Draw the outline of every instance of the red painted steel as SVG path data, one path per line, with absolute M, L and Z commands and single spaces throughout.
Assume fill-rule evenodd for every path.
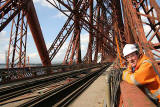
M 0 7 L 0 31 L 1 31 L 8 25 L 11 20 L 12 22 L 12 20 L 22 9 L 23 7 L 24 9 L 25 5 L 31 0 L 20 0 L 16 1 L 12 0 L 1 0 L 0 3 L 1 4 Z
M 136 43 L 139 45 L 141 53 L 143 50 L 149 56 L 157 70 L 159 71 L 159 67 L 158 65 L 159 61 L 154 58 L 160 58 L 160 26 L 159 27 L 160 19 L 160 8 L 156 0 L 133 0 L 129 1 L 125 0 L 99 0 L 95 1 L 91 0 L 47 0 L 48 2 L 68 17 L 68 19 L 53 43 L 47 52 L 46 46 L 45 44 L 36 13 L 34 9 L 33 4 L 28 4 L 32 0 L 1 0 L 0 9 L 0 31 L 2 31 L 14 17 L 18 15 L 23 9 L 29 9 L 29 6 L 31 6 L 30 11 L 27 15 L 29 25 L 39 53 L 43 65 L 50 65 L 55 56 L 66 40 L 71 34 L 74 28 L 73 37 L 67 51 L 64 61 L 65 63 L 70 62 L 71 65 L 74 62 L 81 63 L 81 43 L 80 45 L 81 31 L 86 30 L 89 36 L 88 48 L 83 60 L 88 63 L 97 62 L 99 53 L 101 56 L 102 61 L 109 58 L 107 57 L 111 57 L 112 61 L 119 55 L 119 59 L 123 58 L 122 53 L 123 46 L 127 43 Z M 13 51 L 12 63 L 14 63 L 15 55 Z M 116 53 L 119 47 L 119 54 Z M 117 44 L 115 38 L 115 37 L 117 37 Z M 151 30 L 147 31 L 148 27 Z M 37 24 L 33 24 L 33 20 L 35 23 Z M 23 59 L 20 56 L 19 59 Z M 147 25 L 147 29 L 145 28 Z
M 135 0 L 133 2 L 125 0 L 123 0 L 122 3 L 124 7 L 124 12 L 122 12 L 126 14 L 123 16 L 128 18 L 128 27 L 130 28 L 129 30 L 131 31 L 129 37 L 134 38 L 134 41 L 139 45 L 141 53 L 143 51 L 145 51 L 146 54 L 150 59 L 153 63 L 157 70 L 160 71 L 160 69 L 158 65 L 158 63 L 155 58 L 160 58 L 160 57 L 156 57 L 160 54 L 159 51 L 159 46 L 157 46 L 158 49 L 156 49 L 153 47 L 155 43 L 159 43 L 159 30 L 156 30 L 159 22 L 160 21 L 155 19 L 156 15 L 153 11 L 153 8 L 155 12 L 158 9 L 154 7 L 150 7 L 156 2 L 153 3 L 153 1 L 151 2 L 148 0 L 143 1 L 139 2 Z M 151 29 L 148 33 L 147 29 L 144 29 L 145 26 L 147 26 Z M 147 14 L 142 16 L 143 15 L 140 15 L 142 14 Z M 139 15 L 139 11 L 141 13 Z M 148 34 L 144 34 L 147 32 Z M 148 4 L 149 2 L 150 4 L 150 5 Z M 143 19 L 144 18 L 145 18 L 145 20 Z M 153 39 L 154 37 L 154 41 Z M 154 49 L 154 53 L 153 51 Z M 144 22 L 146 23 L 143 23 Z
M 59 5 L 57 2 L 53 3 L 51 2 L 55 0 L 50 0 L 49 3 L 50 3 L 59 10 L 63 13 L 65 13 L 65 11 L 67 11 L 72 10 L 71 13 L 72 11 L 73 13 L 72 7 L 66 6 L 68 5 L 72 2 L 71 1 L 67 2 L 65 2 L 62 0 L 57 0 L 59 1 Z M 84 16 L 86 17 L 83 18 L 82 16 L 81 21 L 86 24 L 83 24 L 86 26 L 84 27 L 83 25 L 83 28 L 87 30 L 88 32 L 90 28 L 91 30 L 91 28 L 95 30 L 96 28 L 97 31 L 95 32 L 99 32 L 102 36 L 103 35 L 105 34 L 101 32 L 105 30 L 103 30 L 99 31 L 96 27 L 92 26 L 89 22 L 89 20 L 88 20 L 87 21 L 83 19 L 89 19 L 91 17 L 85 12 L 87 11 L 83 11 L 83 14 L 86 14 Z M 108 39 L 110 38 L 106 36 L 103 37 L 107 38 L 107 41 L 109 41 L 115 45 L 112 40 Z M 72 63 L 72 59 L 74 55 L 73 56 L 74 53 L 72 49 L 72 54 L 70 59 Z M 88 4 L 89 2 L 88 1 L 84 1 L 83 4 Z M 91 59 L 90 55 L 86 54 L 88 56 L 84 58 L 86 58 L 90 57 Z M 96 54 L 98 54 L 96 51 L 95 57 L 98 56 Z M 95 23 L 96 22 L 94 18 L 93 22 Z M 102 48 L 98 50 L 103 50 L 103 48 Z M 60 7 L 64 6 L 63 9 Z M 100 47 L 100 45 L 98 46 L 97 44 L 97 47 Z M 69 46 L 73 46 L 75 45 L 71 45 Z M 102 20 L 101 20 L 102 22 L 104 21 Z M 68 50 L 67 53 L 69 53 Z M 87 5 L 86 7 L 88 8 Z M 105 15 L 100 15 L 103 16 Z M 94 15 L 96 15 L 95 13 Z M 94 47 L 96 47 L 95 45 Z
M 117 56 L 119 59 L 120 66 L 122 67 L 123 65 L 122 59 L 123 55 L 120 53 L 122 53 L 122 49 L 124 45 L 124 44 L 126 41 L 125 37 L 124 36 L 124 26 L 123 24 L 121 10 L 120 5 L 120 1 L 115 1 L 111 4 L 113 5 L 111 6 L 113 11 L 113 15 L 114 17 L 112 18 L 113 22 L 111 23 L 113 23 L 115 35 L 114 35 L 115 37 L 114 38 L 116 43 L 117 49 Z M 121 51 L 120 49 L 121 47 Z
M 71 21 L 71 17 L 73 17 L 73 14 L 71 14 L 64 25 L 61 30 L 52 44 L 48 51 L 48 52 L 50 56 L 50 60 L 52 60 L 58 52 L 68 37 L 73 30 L 74 26 L 74 22 Z
M 41 61 L 43 65 L 43 66 L 47 66 L 51 65 L 51 61 L 50 61 L 46 46 L 43 36 L 40 25 L 38 19 L 38 17 L 37 17 L 33 2 L 31 1 L 30 1 L 27 6 L 27 11 L 29 11 L 26 15 L 30 29 L 36 45 L 39 55 L 41 59 Z
M 26 51 L 27 35 L 27 22 L 24 18 L 25 14 L 25 11 L 21 11 L 18 15 L 18 17 L 13 19 L 12 24 L 10 36 L 9 48 L 8 50 L 7 61 L 6 66 L 7 68 L 24 67 L 26 66 Z
M 121 96 L 123 104 L 124 107 L 156 107 L 156 105 L 142 92 L 139 88 L 134 85 L 128 84 L 127 82 L 123 81 L 120 83 Z
M 73 43 L 72 45 L 73 41 L 73 38 L 74 36 L 73 33 L 69 43 L 65 56 L 64 61 L 63 59 L 63 64 L 69 64 L 69 58 L 72 47 Z
M 92 29 L 93 23 L 93 0 L 90 0 L 89 3 L 90 6 L 89 7 L 90 11 L 89 9 L 90 13 L 90 25 L 89 34 L 89 38 L 88 51 L 87 49 L 88 53 L 88 63 L 92 63 L 92 52 L 93 38 L 93 27 Z
M 36 17 L 36 12 L 34 8 L 34 6 L 31 0 L 22 0 L 16 1 L 12 0 L 9 0 L 5 1 L 1 1 L 0 14 L 0 31 L 4 29 L 11 20 L 18 14 L 18 17 L 23 8 L 24 9 L 28 9 L 27 12 L 28 23 L 29 23 L 37 48 L 40 55 L 41 60 L 43 65 L 46 66 L 51 64 L 51 62 L 48 55 L 47 50 L 43 37 L 38 20 L 37 15 Z M 18 29 L 20 18 L 19 18 L 17 22 L 17 29 L 15 34 L 14 45 L 13 44 L 14 50 L 13 48 L 13 53 L 14 54 L 10 54 L 11 49 L 11 46 L 9 46 L 8 55 L 7 63 L 7 67 L 9 66 L 9 62 L 10 58 L 8 58 L 12 55 L 12 60 L 11 65 L 12 67 L 16 67 L 16 63 L 20 63 L 19 64 L 19 66 L 20 68 L 22 63 L 21 60 L 24 59 L 23 65 L 25 65 L 25 58 L 26 54 L 25 53 L 26 49 L 25 49 L 24 50 L 22 53 L 22 41 L 23 40 L 19 39 L 21 43 L 20 47 L 18 47 L 19 52 L 19 60 L 18 59 L 18 58 L 14 58 L 16 57 L 16 48 L 17 44 Z M 26 42 L 24 47 L 25 48 L 26 48 Z M 12 41 L 11 39 L 10 43 L 10 45 Z M 19 61 L 16 62 L 17 60 Z
M 78 2 L 78 0 L 73 0 L 73 4 L 74 18 L 74 23 L 75 21 L 74 25 L 75 29 L 74 27 L 74 35 L 73 40 L 74 38 L 73 43 L 73 47 L 70 59 L 70 62 L 68 63 L 72 64 L 73 62 L 74 56 L 76 53 L 76 57 L 75 61 L 77 64 L 81 63 L 81 55 L 80 40 L 80 31 L 81 33 L 80 28 L 80 14 L 78 10 L 78 6 L 77 8 L 76 5 Z

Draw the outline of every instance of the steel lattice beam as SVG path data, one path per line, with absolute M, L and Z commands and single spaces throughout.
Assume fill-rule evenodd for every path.
M 72 35 L 69 46 L 64 59 L 64 63 L 68 63 L 72 64 L 75 60 L 76 63 L 81 63 L 81 48 L 80 44 L 81 32 L 82 30 L 86 30 L 88 32 L 89 38 L 88 48 L 86 54 L 82 60 L 88 63 L 97 62 L 98 58 L 98 54 L 101 53 L 102 55 L 102 60 L 109 56 L 115 58 L 117 57 L 122 60 L 123 58 L 121 53 L 123 48 L 124 44 L 129 43 L 136 43 L 139 45 L 141 53 L 144 49 L 145 52 L 150 58 L 159 71 L 158 61 L 155 60 L 155 57 L 160 59 L 160 9 L 158 5 L 155 0 L 134 0 L 130 1 L 126 0 L 69 0 L 45 0 L 48 2 L 68 17 L 68 19 L 60 31 L 56 38 L 47 52 L 46 46 L 44 41 L 43 36 L 34 7 L 32 0 L 1 0 L 0 9 L 0 31 L 2 31 L 12 19 L 16 16 L 24 9 L 30 12 L 27 12 L 27 19 L 34 39 L 40 56 L 42 61 L 43 65 L 50 65 L 55 56 L 69 36 Z M 145 30 L 146 25 L 150 30 L 148 31 Z M 15 43 L 16 41 L 16 35 L 15 37 Z
M 25 8 L 25 5 L 31 0 L 2 0 L 0 4 L 1 4 L 0 11 L 0 31 L 2 31 L 14 17 L 23 9 L 21 8 Z
M 8 52 L 7 61 L 7 65 L 6 63 L 7 68 L 24 67 L 26 66 L 26 51 L 27 35 L 27 23 L 24 17 L 25 17 L 25 12 L 23 11 L 18 14 L 17 18 L 12 20 L 12 25 L 10 39 Z
M 102 36 L 106 38 L 108 42 L 110 42 L 115 45 L 113 41 L 111 40 L 110 39 L 108 36 L 101 32 L 105 31 L 103 30 L 97 30 L 99 29 L 95 27 L 94 24 L 94 23 L 96 24 L 97 22 L 96 9 L 94 9 L 94 14 L 92 11 L 91 13 L 93 14 L 92 18 L 93 16 L 92 20 L 90 19 L 90 15 L 88 15 L 87 11 L 82 10 L 82 13 L 79 15 L 83 16 L 79 18 L 82 20 L 80 20 L 83 27 L 83 28 L 89 32 L 91 31 L 91 29 L 95 31 L 93 32 L 98 32 L 100 36 L 101 35 L 104 35 Z M 67 0 L 66 2 L 63 0 L 58 0 L 57 2 L 54 0 L 47 0 L 47 1 L 63 13 L 68 16 L 65 12 L 69 12 L 72 13 L 76 10 L 74 10 L 72 5 L 73 5 L 71 1 Z M 68 58 L 70 51 L 69 53 L 69 49 L 71 51 L 72 48 L 72 54 L 70 60 L 72 60 L 75 52 L 74 51 L 75 49 L 74 44 L 70 45 L 69 47 L 65 58 Z M 86 10 L 90 8 L 88 7 L 91 6 L 87 4 L 89 4 L 89 1 L 83 1 L 82 4 L 86 5 Z M 109 20 L 107 20 L 101 19 L 100 23 L 107 24 L 107 25 L 109 24 Z M 102 8 L 104 8 L 101 10 L 105 9 L 111 16 L 111 12 L 110 14 L 108 10 L 103 4 Z M 93 40 L 90 40 L 90 44 L 89 44 L 90 46 L 89 47 L 92 47 L 91 42 L 92 44 Z M 97 52 L 99 51 L 96 51 L 95 58 L 93 59 L 98 59 L 96 58 L 98 53 Z M 92 51 L 88 57 L 90 57 L 90 63 L 92 59 L 91 60 L 91 55 Z M 59 38 L 58 35 L 56 40 L 58 40 L 59 39 L 60 41 L 60 36 Z M 99 44 L 98 42 L 96 47 L 98 48 L 98 47 L 100 48 L 100 46 L 97 45 Z M 113 35 L 111 34 L 113 33 L 109 32 L 110 34 L 108 35 Z M 72 20 L 76 21 L 76 20 L 72 18 Z M 110 27 L 104 27 L 107 28 L 112 28 Z M 88 47 L 88 51 L 90 51 L 90 50 Z M 91 21 L 93 22 L 91 24 L 90 20 Z M 79 4 L 81 7 L 83 6 Z M 51 48 L 53 46 L 52 44 Z M 58 45 L 56 46 L 61 46 L 59 45 Z M 53 47 L 52 50 L 54 50 Z M 97 36 L 96 34 L 95 36 Z M 112 48 L 114 48 L 113 46 Z M 100 49 L 98 50 L 100 51 Z M 86 55 L 88 55 L 87 53 Z M 78 3 L 77 4 L 78 6 Z M 93 9 L 92 10 L 93 12 Z
M 160 22 L 158 18 L 158 12 L 159 8 L 153 6 L 154 3 L 156 6 L 156 3 L 152 1 L 151 2 L 148 0 L 139 1 L 133 0 L 133 2 L 125 0 L 122 1 L 124 8 L 123 6 L 124 12 L 124 17 L 128 18 L 126 23 L 128 23 L 128 25 L 127 25 L 130 29 L 130 38 L 134 38 L 134 41 L 139 45 L 141 52 L 144 50 L 147 56 L 150 57 L 150 58 L 154 64 L 154 65 L 159 72 L 160 67 L 159 69 L 158 63 L 155 58 L 156 57 L 160 58 L 159 53 L 160 55 L 159 46 L 159 24 Z M 151 30 L 150 30 L 148 34 L 145 34 L 146 31 L 147 33 L 146 29 L 143 28 L 146 26 L 147 26 L 149 25 Z M 156 44 L 157 48 L 157 50 L 153 45 Z M 155 54 L 153 51 L 153 50 L 157 52 Z M 154 10 L 156 13 L 153 12 L 153 8 Z M 156 39 L 156 43 L 155 43 L 155 39 Z M 144 17 L 145 19 L 145 20 L 143 19 Z M 157 18 L 156 16 L 157 13 Z M 155 38 L 154 40 L 152 39 Z M 149 3 L 151 4 L 148 4 Z M 146 21 L 147 20 L 149 21 Z
M 36 44 L 39 54 L 40 57 L 43 65 L 46 66 L 50 65 L 51 63 L 50 59 L 49 61 L 49 56 L 47 50 L 43 36 L 38 20 L 34 6 L 32 0 L 4 0 L 0 1 L 0 6 L 1 4 L 0 11 L 0 31 L 1 31 L 7 26 L 10 21 L 12 21 L 15 16 L 19 14 L 22 10 L 26 11 L 26 15 L 29 26 L 32 33 L 32 35 Z M 15 57 L 15 51 L 13 51 L 12 62 L 13 66 L 14 65 Z M 15 43 L 14 47 L 16 47 L 16 40 L 15 38 Z M 18 35 L 18 33 L 16 33 L 15 37 L 19 36 Z M 18 20 L 17 24 L 18 24 L 20 20 Z M 21 52 L 23 51 L 21 50 L 20 50 Z

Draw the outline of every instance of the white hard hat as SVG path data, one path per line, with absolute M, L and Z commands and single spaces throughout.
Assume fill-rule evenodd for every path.
M 138 51 L 138 49 L 135 44 L 126 44 L 123 49 L 123 53 L 124 57 L 136 51 Z

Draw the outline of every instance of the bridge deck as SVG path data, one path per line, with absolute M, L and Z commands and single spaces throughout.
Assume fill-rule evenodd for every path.
M 72 102 L 68 107 L 103 107 L 104 103 L 105 93 L 106 88 L 105 79 L 107 72 L 108 71 L 112 69 L 113 65 L 111 65 L 103 74 L 88 87 L 82 94 L 75 99 L 76 100 Z

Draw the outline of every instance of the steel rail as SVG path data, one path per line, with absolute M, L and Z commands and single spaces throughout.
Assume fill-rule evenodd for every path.
M 94 66 L 97 64 L 82 64 L 76 65 L 78 64 L 75 64 L 71 65 L 57 65 L 45 67 L 40 66 L 34 67 L 17 68 L 16 68 L 0 69 L 0 76 L 2 79 L 1 83 L 0 81 L 1 84 L 12 83 L 17 81 L 21 81 L 26 79 L 37 78 L 44 76 L 50 75 L 52 74 L 56 74 L 57 72 L 70 71 L 75 70 L 81 68 L 86 68 L 90 66 Z M 11 77 L 16 75 L 17 76 L 23 74 L 24 76 L 26 72 L 27 73 L 28 72 L 32 74 L 32 76 L 28 77 L 24 77 L 16 79 L 12 79 Z M 38 75 L 37 73 L 39 72 L 43 72 L 45 74 Z M 52 71 L 51 74 L 47 74 L 48 71 Z M 8 76 L 9 78 L 9 79 L 7 78 Z M 101 65 L 103 65 L 102 63 Z
M 85 82 L 89 81 L 87 82 L 90 83 L 89 80 L 91 81 L 91 79 L 93 79 L 96 75 L 100 75 L 100 74 L 104 68 L 108 67 L 109 65 L 109 64 L 107 65 L 102 67 L 101 69 L 94 72 L 92 72 L 85 76 L 76 80 L 65 85 L 49 92 L 35 98 L 34 99 L 27 102 L 18 106 L 19 107 L 24 107 L 29 106 L 31 107 L 36 106 L 40 107 L 43 106 L 47 106 L 49 107 L 54 105 L 58 103 L 57 102 L 61 101 L 62 100 L 64 99 L 62 98 L 66 98 L 65 102 L 67 99 L 67 96 L 70 95 L 68 98 L 71 98 L 70 100 L 71 102 L 71 99 L 75 98 L 77 96 L 72 97 L 70 96 L 72 96 L 71 93 L 73 94 L 74 93 L 76 92 L 75 90 L 77 89 L 77 93 L 79 90 L 80 89 L 83 87 L 79 88 L 79 87 L 86 83 L 87 84 L 83 86 L 85 86 L 88 84 Z M 63 104 L 69 104 L 69 102 L 66 102 L 66 103 Z M 63 102 L 63 100 L 61 104 L 60 102 L 60 107 L 61 105 Z M 78 95 L 78 93 L 76 94 Z
M 106 69 L 104 69 L 99 72 L 98 73 L 98 74 L 92 77 L 86 82 L 77 89 L 69 94 L 67 97 L 63 98 L 64 99 L 60 101 L 53 106 L 56 107 L 66 107 L 68 105 L 74 100 L 84 91 L 85 91 L 85 89 L 91 85 L 104 71 Z
M 20 85 L 16 85 L 12 87 L 8 88 L 9 87 L 0 89 L 0 102 L 16 97 L 27 93 L 32 92 L 33 89 L 36 88 L 40 88 L 46 86 L 47 86 L 56 82 L 57 80 L 58 82 L 61 81 L 65 80 L 68 77 L 77 77 L 77 75 L 84 74 L 84 73 L 87 74 L 87 71 L 94 68 L 99 67 L 101 66 L 94 66 L 96 67 L 92 67 L 79 70 L 64 72 L 55 74 L 52 76 L 48 78 L 47 76 L 47 78 L 43 78 L 39 80 L 37 80 L 37 79 L 30 82 L 23 83 Z
M 48 81 L 38 84 L 38 83 L 35 85 L 27 87 L 26 85 L 26 88 L 18 89 L 16 90 L 18 91 L 9 91 L 8 89 L 9 93 L 5 93 L 5 94 L 0 96 L 0 106 L 5 104 L 6 103 L 1 103 L 1 102 L 14 98 L 28 93 L 32 93 L 34 91 L 32 90 L 37 90 L 45 87 L 58 82 L 61 81 L 65 80 L 68 76 L 64 76 L 64 77 L 52 80 L 51 80 L 47 82 Z
M 52 74 L 52 76 L 48 76 L 34 79 L 23 81 L 17 84 L 18 83 L 14 83 L 16 84 L 10 87 L 8 87 L 0 88 L 0 95 L 3 95 L 1 94 L 6 93 L 12 91 L 14 89 L 23 88 L 27 85 L 30 85 L 28 86 L 33 85 L 34 85 L 38 83 L 39 82 L 50 81 L 52 79 L 56 79 L 60 77 L 66 76 L 67 75 L 71 75 L 71 74 L 80 72 L 86 69 L 80 69 L 82 70 L 69 71 L 63 72 L 59 72 L 55 74 Z

